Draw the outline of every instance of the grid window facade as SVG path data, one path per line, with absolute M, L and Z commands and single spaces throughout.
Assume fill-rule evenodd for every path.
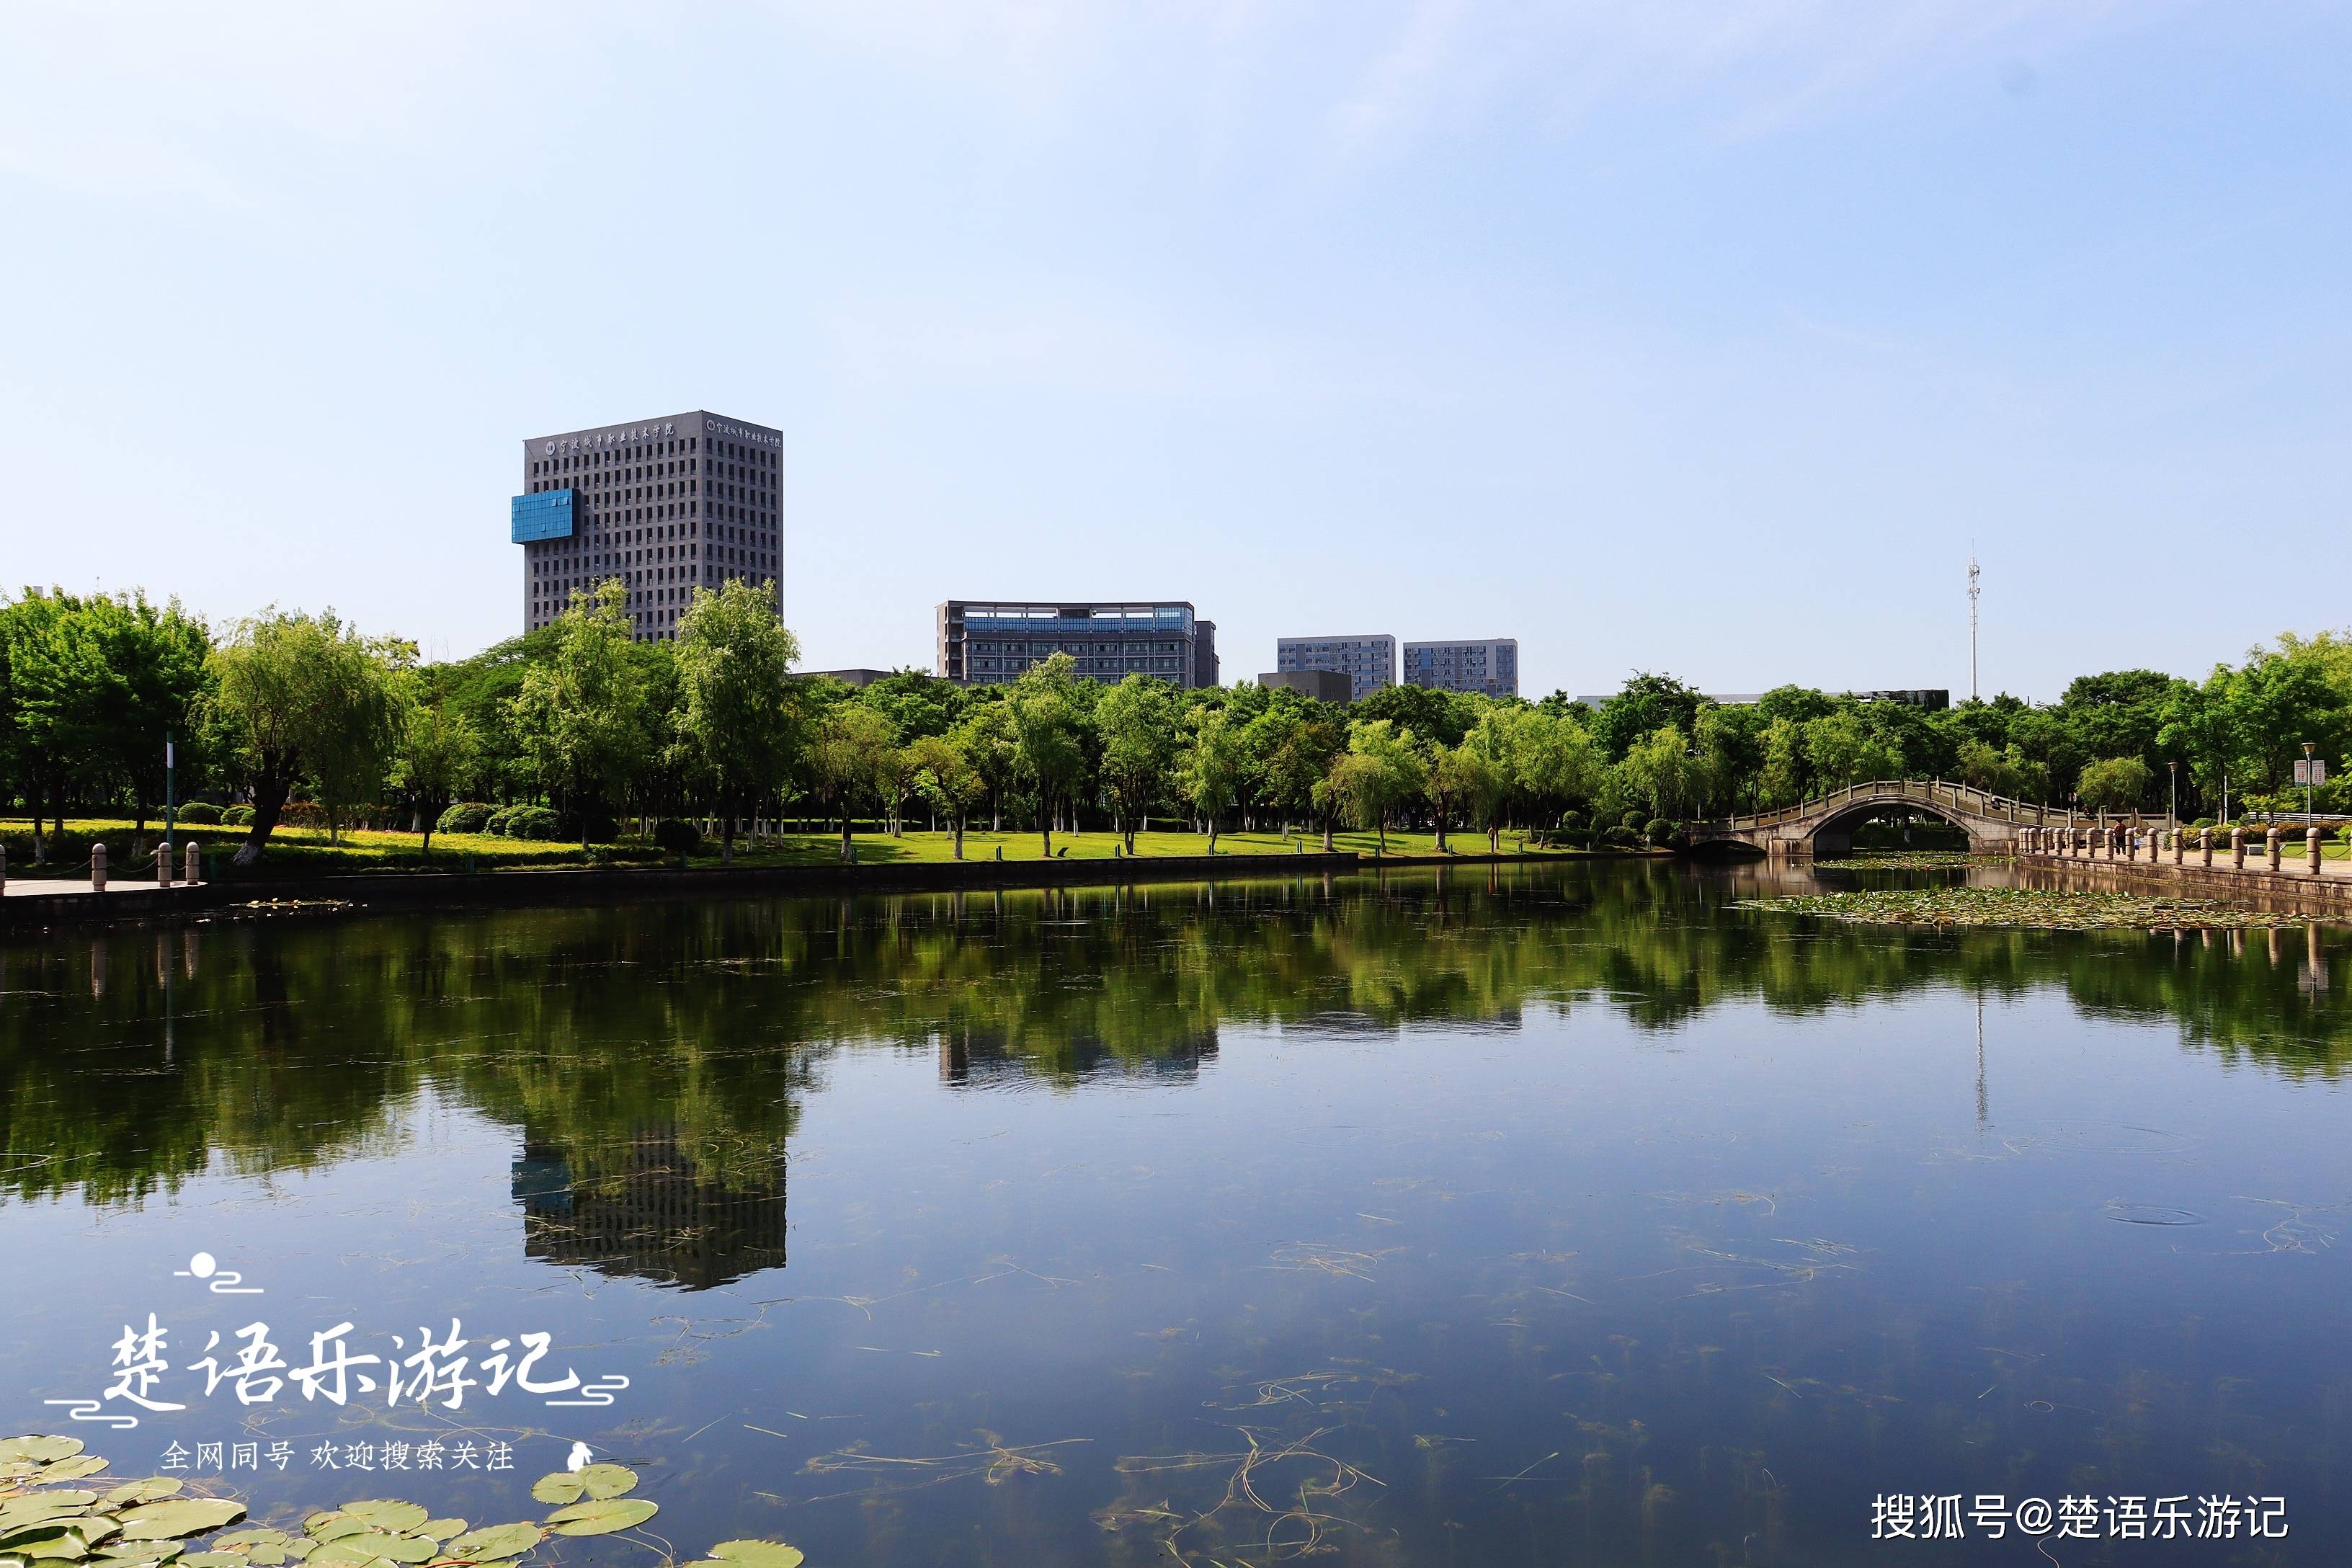
M 524 547 L 524 630 L 546 627 L 581 594 L 593 594 L 606 581 L 621 582 L 633 633 L 642 641 L 673 641 L 697 589 L 715 590 L 731 578 L 767 587 L 782 611 L 782 433 L 701 410 L 675 416 L 533 438 L 524 444 L 524 491 L 514 498 L 514 542 Z M 524 517 L 568 505 L 571 521 L 566 531 L 526 534 Z
M 1397 682 L 1397 640 L 1386 634 L 1351 637 L 1277 638 L 1276 671 L 1332 670 L 1346 674 L 1350 679 L 1350 700 L 1359 700 Z
M 1515 638 L 1407 643 L 1403 651 L 1403 683 L 1410 685 L 1496 696 L 1517 696 L 1518 692 L 1517 646 Z
M 1070 654 L 1081 677 L 1110 684 L 1138 673 L 1186 688 L 1219 685 L 1213 622 L 1199 619 L 1190 603 L 1014 603 L 950 601 L 936 607 L 935 673 L 975 685 L 1014 681 L 1024 669 L 1058 653 Z

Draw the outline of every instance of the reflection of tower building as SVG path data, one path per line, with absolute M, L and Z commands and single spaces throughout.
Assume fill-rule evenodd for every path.
M 511 1168 L 511 1194 L 523 1212 L 526 1256 L 556 1263 L 583 1265 L 614 1277 L 647 1278 L 693 1289 L 712 1288 L 786 1263 L 786 1162 L 782 1149 L 732 1163 L 725 1173 L 704 1169 L 681 1147 L 675 1126 L 647 1126 L 612 1144 L 565 1147 L 529 1141 Z
M 1152 1045 L 1146 1054 L 1120 1054 L 1098 1040 L 1071 1037 L 1055 1040 L 1049 1048 L 1022 1050 L 1002 1031 L 942 1031 L 936 1037 L 940 1082 L 955 1086 L 982 1086 L 1039 1077 L 1082 1079 L 1115 1078 L 1193 1081 L 1202 1065 L 1214 1059 L 1218 1049 L 1214 1028 L 1207 1028 L 1182 1039 Z

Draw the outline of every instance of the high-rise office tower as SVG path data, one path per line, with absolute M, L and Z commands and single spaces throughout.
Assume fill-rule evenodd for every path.
M 781 614 L 781 432 L 697 410 L 663 418 L 532 438 L 525 443 L 524 490 L 510 502 L 510 539 L 524 549 L 524 628 L 544 627 L 569 605 L 572 594 L 616 577 L 625 585 L 631 626 L 640 641 L 674 640 L 695 586 L 715 589 L 730 577 L 771 586 Z

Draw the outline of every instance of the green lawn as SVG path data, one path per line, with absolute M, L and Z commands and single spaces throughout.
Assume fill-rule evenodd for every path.
M 482 835 L 435 835 L 429 861 L 422 854 L 420 835 L 398 832 L 348 831 L 333 845 L 324 828 L 281 826 L 272 834 L 264 866 L 284 872 L 331 872 L 394 868 L 492 869 L 583 864 L 577 844 L 534 842 Z M 135 871 L 131 858 L 135 826 L 126 818 L 68 818 L 66 850 L 52 845 L 51 863 L 61 868 L 84 861 L 90 839 L 108 842 L 113 876 L 125 880 L 148 875 L 143 859 Z M 910 829 L 900 837 L 862 832 L 853 838 L 861 864 L 941 862 L 953 858 L 952 834 Z M 749 866 L 838 863 L 838 833 L 737 840 L 736 864 Z M 1044 858 L 1040 835 L 1027 831 L 967 832 L 963 856 L 971 860 L 1034 861 Z M 1219 835 L 1215 854 L 1241 858 L 1321 849 L 1319 834 L 1228 833 Z M 1108 830 L 1054 835 L 1055 858 L 1108 859 L 1124 851 L 1119 837 Z M 1208 855 L 1207 837 L 1178 830 L 1138 835 L 1136 855 L 1147 858 Z M 631 837 L 595 846 L 592 857 L 597 864 L 652 864 L 664 858 L 650 843 Z M 194 839 L 223 858 L 243 841 L 245 830 L 226 826 L 180 826 L 175 835 L 182 843 Z M 0 823 L 0 837 L 8 843 L 12 876 L 32 876 L 30 832 L 23 823 Z M 1393 858 L 1435 854 L 1433 834 L 1391 831 L 1385 852 Z M 1371 832 L 1342 831 L 1333 837 L 1336 850 L 1372 857 L 1380 840 Z M 1453 853 L 1473 856 L 1487 852 L 1483 833 L 1451 834 Z M 1507 833 L 1500 843 L 1504 853 L 1535 852 L 1535 846 Z M 719 863 L 715 841 L 688 861 L 697 867 Z M 160 824 L 151 821 L 145 834 L 150 848 L 160 837 Z

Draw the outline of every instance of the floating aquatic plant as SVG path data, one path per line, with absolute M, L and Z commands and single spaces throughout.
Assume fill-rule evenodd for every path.
M 1954 885 L 1929 889 L 1883 889 L 1742 900 L 1737 908 L 1886 925 L 2054 930 L 2059 931 L 2254 929 L 2303 924 L 2306 917 L 2238 909 L 2209 900 L 2160 898 L 2130 893 Z
M 391 1499 L 360 1500 L 307 1515 L 299 1531 L 254 1526 L 216 1534 L 246 1518 L 246 1506 L 232 1498 L 186 1495 L 182 1480 L 161 1477 L 124 1480 L 102 1492 L 63 1484 L 104 1474 L 106 1461 L 84 1453 L 79 1438 L 26 1435 L 0 1440 L 0 1568 L 277 1568 L 294 1563 L 310 1568 L 524 1568 L 520 1560 L 552 1536 L 610 1534 L 642 1524 L 659 1511 L 655 1501 L 626 1496 L 639 1482 L 635 1470 L 604 1463 L 544 1476 L 530 1488 L 534 1500 L 558 1505 L 545 1519 L 470 1528 L 464 1519 L 433 1517 L 419 1504 Z M 709 1568 L 799 1568 L 803 1556 L 796 1548 L 769 1541 L 730 1541 L 711 1548 Z

